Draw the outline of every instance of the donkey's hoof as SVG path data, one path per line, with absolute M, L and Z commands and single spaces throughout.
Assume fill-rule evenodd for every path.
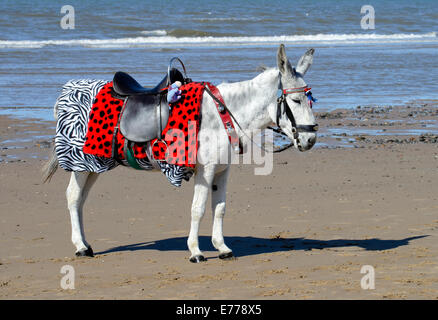
M 227 252 L 229 253 L 223 253 L 219 255 L 219 258 L 223 260 L 236 260 L 236 258 L 233 254 L 232 252 Z
M 75 253 L 76 256 L 79 257 L 94 257 L 94 254 L 92 249 L 89 245 L 86 250 L 82 250 Z
M 206 261 L 205 257 L 201 255 L 197 256 L 195 256 L 190 258 L 190 262 L 195 263 L 199 263 L 205 261 Z

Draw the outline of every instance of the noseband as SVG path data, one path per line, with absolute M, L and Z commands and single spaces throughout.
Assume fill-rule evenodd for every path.
M 307 132 L 312 133 L 318 131 L 318 124 L 310 125 L 297 125 L 295 118 L 292 111 L 287 102 L 286 98 L 288 94 L 304 92 L 307 95 L 311 95 L 310 90 L 311 88 L 306 87 L 292 88 L 284 89 L 281 80 L 281 75 L 279 75 L 279 80 L 277 98 L 277 108 L 276 125 L 280 128 L 279 124 L 281 115 L 285 114 L 291 123 L 292 127 L 292 131 L 294 139 L 297 140 L 298 138 L 299 132 Z M 281 107 L 283 104 L 283 111 Z

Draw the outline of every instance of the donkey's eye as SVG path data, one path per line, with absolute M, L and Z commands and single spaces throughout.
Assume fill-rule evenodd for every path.
M 292 99 L 293 102 L 299 104 L 301 103 L 301 100 L 297 99 Z

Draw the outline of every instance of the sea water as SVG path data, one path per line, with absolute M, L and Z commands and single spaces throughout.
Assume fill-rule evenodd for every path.
M 284 43 L 291 62 L 295 65 L 302 54 L 309 48 L 315 48 L 314 63 L 305 78 L 318 102 L 315 106 L 316 111 L 340 108 L 354 108 L 360 105 L 394 105 L 420 99 L 438 99 L 438 1 L 419 0 L 381 1 L 315 1 L 259 0 L 207 1 L 191 0 L 169 1 L 47 1 L 1 0 L 0 8 L 0 113 L 53 120 L 52 108 L 63 84 L 71 79 L 111 79 L 116 70 L 131 73 L 143 86 L 154 86 L 165 75 L 169 60 L 177 55 L 184 62 L 189 76 L 195 81 L 209 81 L 215 84 L 251 79 L 259 73 L 261 66 L 276 67 L 276 52 L 279 44 Z

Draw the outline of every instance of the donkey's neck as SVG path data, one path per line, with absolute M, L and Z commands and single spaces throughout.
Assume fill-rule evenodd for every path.
M 250 131 L 265 128 L 272 123 L 272 118 L 270 115 L 271 110 L 276 101 L 276 97 L 278 86 L 278 70 L 274 69 L 268 69 L 251 80 L 233 83 L 225 83 L 218 86 L 228 108 L 239 124 L 242 129 Z M 235 129 L 239 130 L 238 125 Z

